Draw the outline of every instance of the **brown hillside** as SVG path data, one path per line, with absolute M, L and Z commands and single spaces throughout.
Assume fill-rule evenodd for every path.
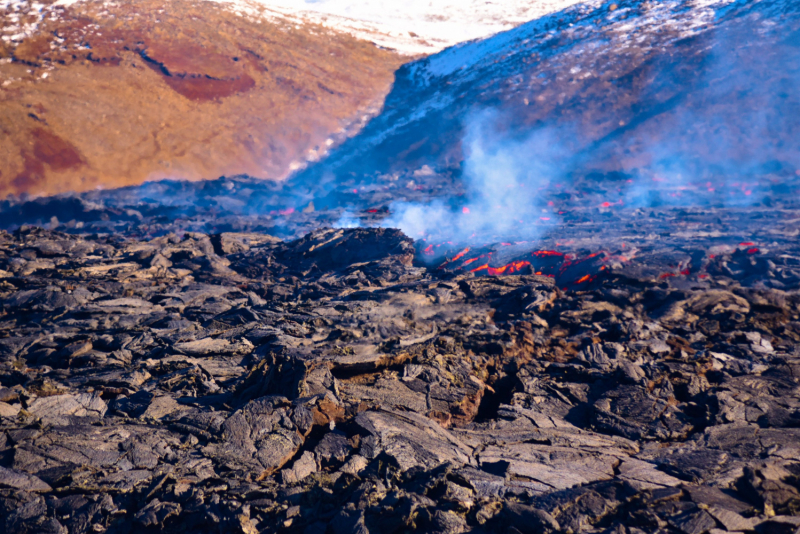
M 91 1 L 63 7 L 49 5 L 39 14 L 26 3 L 0 13 L 0 28 L 7 37 L 19 32 L 23 24 L 39 26 L 22 40 L 0 41 L 0 196 L 25 193 L 38 195 L 130 185 L 161 178 L 205 179 L 240 173 L 262 178 L 282 178 L 299 163 L 337 142 L 362 124 L 364 116 L 377 110 L 392 84 L 394 71 L 406 58 L 343 34 L 335 34 L 315 26 L 297 26 L 278 20 L 262 20 L 240 16 L 209 2 L 143 0 L 114 5 Z

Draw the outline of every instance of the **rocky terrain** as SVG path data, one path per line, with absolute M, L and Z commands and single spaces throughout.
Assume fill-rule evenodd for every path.
M 0 197 L 24 194 L 36 196 L 125 186 L 163 178 L 199 180 L 240 173 L 276 180 L 322 155 L 362 126 L 364 121 L 378 110 L 393 81 L 393 71 L 408 58 L 314 24 L 299 25 L 287 19 L 245 17 L 213 2 L 147 0 L 132 2 L 0 2 Z
M 121 532 L 194 530 L 200 532 L 411 532 L 795 533 L 800 505 L 800 352 L 800 255 L 796 240 L 800 207 L 785 206 L 770 215 L 758 210 L 620 212 L 605 218 L 596 208 L 560 230 L 560 237 L 534 245 L 516 243 L 514 263 L 482 269 L 470 249 L 430 262 L 426 245 L 391 229 L 321 229 L 289 242 L 260 233 L 171 233 L 145 240 L 116 233 L 75 235 L 28 227 L 0 236 L 2 316 L 0 320 L 0 508 L 5 532 Z

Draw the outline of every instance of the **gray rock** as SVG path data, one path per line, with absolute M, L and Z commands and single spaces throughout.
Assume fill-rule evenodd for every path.
M 31 475 L 2 467 L 0 467 L 0 486 L 21 490 L 35 492 L 46 492 L 53 491 L 51 487 L 36 476 Z

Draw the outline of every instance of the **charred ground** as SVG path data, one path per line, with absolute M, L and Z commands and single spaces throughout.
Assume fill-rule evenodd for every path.
M 307 229 L 341 217 L 341 209 L 274 216 L 231 215 L 220 221 L 213 206 L 192 212 L 130 213 L 121 191 L 115 208 L 73 198 L 70 233 L 27 227 L 2 235 L 1 402 L 3 431 L 0 446 L 2 502 L 7 532 L 176 530 L 266 532 L 712 532 L 794 532 L 800 500 L 800 405 L 798 401 L 800 317 L 799 207 L 787 196 L 766 211 L 763 206 L 631 209 L 597 205 L 604 194 L 574 196 L 561 224 L 536 242 L 417 243 L 392 228 Z M 222 205 L 239 193 L 252 200 L 256 186 L 245 179 L 199 184 L 161 184 L 157 187 L 218 187 Z M 388 210 L 371 208 L 354 214 L 360 222 L 377 224 Z M 267 227 L 304 236 L 286 241 L 249 230 Z M 53 199 L 47 208 L 63 217 L 64 200 Z

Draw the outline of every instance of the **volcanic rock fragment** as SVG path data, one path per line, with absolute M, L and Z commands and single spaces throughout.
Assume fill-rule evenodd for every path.
M 20 490 L 35 492 L 48 492 L 52 490 L 50 486 L 37 477 L 2 467 L 0 467 L 0 486 L 3 486 Z
M 69 421 L 69 416 L 102 418 L 108 409 L 106 404 L 97 394 L 83 394 L 75 395 L 67 394 L 39 398 L 32 402 L 27 411 L 46 422 L 52 424 L 63 424 Z
M 292 418 L 293 412 L 287 399 L 280 397 L 265 397 L 250 402 L 230 416 L 222 425 L 220 442 L 208 445 L 204 452 L 211 459 L 219 458 L 222 463 L 231 469 L 246 469 L 259 477 L 268 475 L 280 468 L 290 460 L 304 442 L 303 435 Z
M 458 439 L 429 419 L 411 412 L 405 413 L 387 410 L 365 412 L 356 416 L 356 421 L 375 441 L 363 443 L 362 452 L 365 456 L 373 458 L 382 452 L 391 457 L 403 471 L 414 467 L 431 468 L 446 462 L 451 462 L 470 465 L 474 463 L 471 448 L 458 441 Z

